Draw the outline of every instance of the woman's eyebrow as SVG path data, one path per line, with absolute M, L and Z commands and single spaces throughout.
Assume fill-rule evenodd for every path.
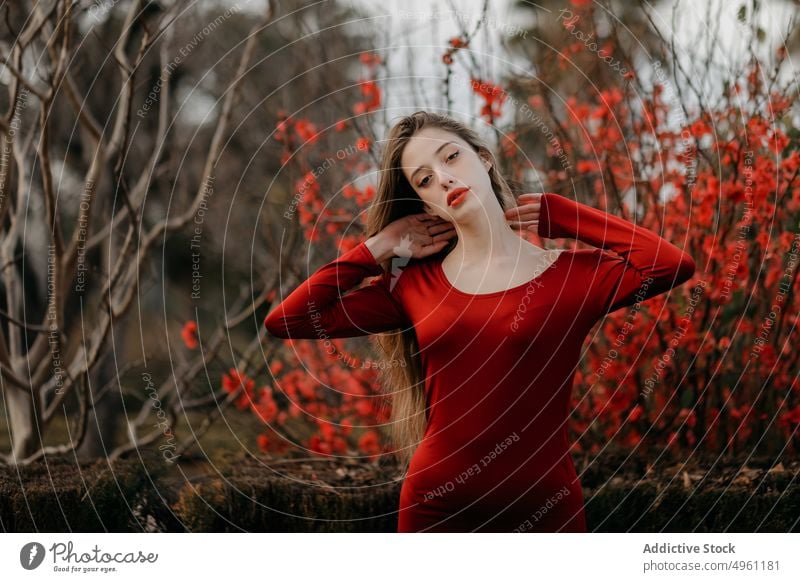
M 440 152 L 443 148 L 450 144 L 453 144 L 458 145 L 454 143 L 456 142 L 448 141 L 438 147 L 434 153 L 434 156 Z M 423 169 L 422 167 L 418 167 L 411 175 L 411 179 L 413 182 L 414 177 L 417 173 Z

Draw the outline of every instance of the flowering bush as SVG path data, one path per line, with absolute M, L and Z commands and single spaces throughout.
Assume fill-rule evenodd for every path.
M 620 76 L 619 84 L 600 89 L 594 96 L 570 95 L 559 114 L 543 95 L 532 92 L 513 99 L 510 91 L 475 74 L 469 77 L 470 89 L 483 99 L 477 114 L 492 126 L 507 112 L 516 113 L 510 126 L 503 129 L 498 154 L 516 176 L 526 167 L 518 160 L 518 139 L 527 131 L 519 119 L 520 102 L 555 129 L 540 171 L 546 190 L 572 194 L 570 184 L 578 183 L 578 195 L 595 205 L 655 231 L 692 254 L 698 266 L 695 278 L 677 289 L 607 316 L 599 325 L 576 377 L 571 428 L 575 451 L 599 452 L 605 446 L 668 448 L 676 450 L 737 451 L 758 446 L 770 451 L 799 450 L 797 431 L 800 420 L 800 394 L 797 377 L 798 361 L 798 276 L 800 192 L 797 187 L 800 162 L 799 133 L 788 113 L 797 104 L 790 92 L 766 81 L 757 61 L 739 78 L 728 80 L 723 96 L 714 106 L 684 107 L 668 78 L 657 75 L 651 87 L 642 87 L 635 73 Z M 285 340 L 286 351 L 278 351 L 269 367 L 271 386 L 254 393 L 252 381 L 236 381 L 233 369 L 225 378 L 226 386 L 242 391 L 236 407 L 249 408 L 275 433 L 259 436 L 260 448 L 277 452 L 288 439 L 321 455 L 360 454 L 372 459 L 386 450 L 384 433 L 376 428 L 388 420 L 375 372 L 346 350 L 345 340 L 330 340 L 331 354 L 315 342 Z M 356 220 L 375 194 L 372 186 L 345 185 L 335 207 L 325 198 L 313 160 L 331 155 L 314 149 L 328 131 L 307 120 L 281 117 L 275 138 L 285 145 L 284 163 L 293 165 L 302 177 L 297 183 L 299 224 L 307 240 L 346 252 L 358 243 L 359 236 L 343 234 L 343 226 Z M 352 110 L 359 117 L 379 109 L 383 99 L 376 74 L 382 61 L 377 55 L 360 58 L 370 74 L 357 85 L 362 98 Z M 369 135 L 353 135 L 359 155 L 345 158 L 343 168 L 357 176 L 374 167 L 366 154 L 373 145 Z M 468 38 L 452 38 L 443 62 L 450 67 L 454 54 L 468 46 Z M 342 134 L 355 127 L 342 118 L 329 131 Z M 677 124 L 672 116 L 677 109 L 685 113 Z M 607 40 L 602 47 L 611 54 L 615 44 Z M 552 164 L 556 155 L 570 163 Z M 779 52 L 777 71 L 786 55 Z

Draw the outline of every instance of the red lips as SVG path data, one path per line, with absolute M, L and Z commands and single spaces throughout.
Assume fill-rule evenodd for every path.
M 447 202 L 448 206 L 454 206 L 454 203 L 459 204 L 461 200 L 469 189 L 470 188 L 457 188 L 448 193 L 447 198 Z

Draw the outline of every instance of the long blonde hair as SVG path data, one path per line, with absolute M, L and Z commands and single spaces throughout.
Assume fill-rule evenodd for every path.
M 404 216 L 424 212 L 423 202 L 406 178 L 402 170 L 401 155 L 411 137 L 425 127 L 436 127 L 456 134 L 481 155 L 492 162 L 488 171 L 493 191 L 504 211 L 514 205 L 514 196 L 508 183 L 499 171 L 497 161 L 488 146 L 475 131 L 452 117 L 427 111 L 418 111 L 397 122 L 388 133 L 381 160 L 379 182 L 375 196 L 368 212 L 366 238 L 374 236 L 390 223 Z M 416 448 L 423 438 L 427 417 L 425 391 L 425 379 L 419 355 L 419 348 L 414 329 L 410 328 L 399 333 L 377 335 L 375 339 L 381 356 L 389 363 L 380 370 L 380 380 L 390 406 L 390 441 L 405 472 Z M 452 250 L 458 240 L 455 236 L 437 255 L 444 256 Z M 391 258 L 382 265 L 387 272 L 391 267 Z M 394 365 L 401 362 L 406 365 Z

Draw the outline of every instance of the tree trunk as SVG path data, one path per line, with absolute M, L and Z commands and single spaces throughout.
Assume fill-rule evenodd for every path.
M 118 420 L 122 412 L 122 395 L 119 389 L 119 383 L 114 383 L 102 400 L 88 413 L 86 435 L 77 451 L 79 460 L 90 460 L 106 457 L 109 451 L 115 448 L 115 431 Z M 124 239 L 124 227 L 114 230 L 99 254 L 99 273 L 111 273 L 113 266 L 117 261 Z M 111 351 L 107 350 L 98 363 L 90 389 L 89 400 L 93 402 L 97 394 L 116 374 L 115 363 L 120 358 L 114 358 Z M 126 319 L 115 321 L 110 330 L 113 338 L 111 346 L 115 354 L 125 354 Z M 99 198 L 97 207 L 98 215 L 104 219 L 98 221 L 98 229 L 104 223 L 112 221 L 111 196 Z M 104 173 L 103 180 L 110 192 L 114 188 L 113 172 L 110 168 Z
M 10 433 L 12 448 L 10 461 L 16 463 L 37 451 L 41 444 L 39 438 L 40 433 L 38 420 L 31 395 L 9 386 L 5 391 L 5 400 L 10 423 Z
M 120 412 L 120 392 L 112 387 L 99 403 L 87 414 L 87 426 L 84 438 L 76 452 L 79 460 L 87 461 L 106 457 L 107 453 L 115 448 L 115 431 Z M 97 373 L 91 384 L 89 398 L 92 403 L 99 392 L 114 376 L 115 371 L 113 366 L 114 360 L 108 351 L 96 369 Z M 114 346 L 119 347 L 116 341 Z

